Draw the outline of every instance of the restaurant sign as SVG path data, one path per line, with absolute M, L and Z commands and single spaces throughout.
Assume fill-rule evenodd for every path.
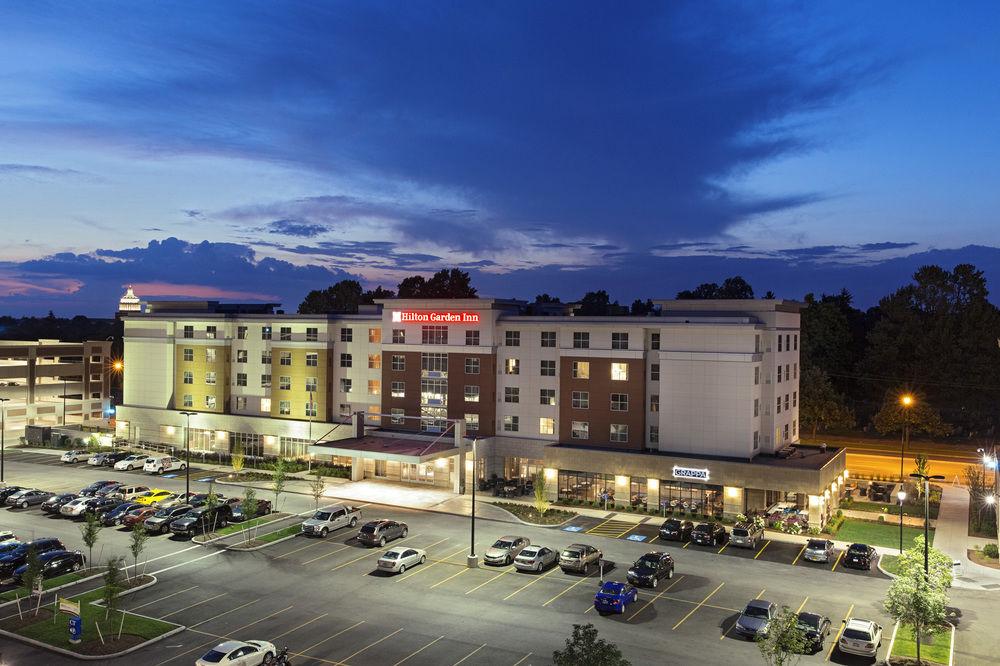
M 392 311 L 392 323 L 418 323 L 441 324 L 480 324 L 480 315 L 476 312 L 432 311 L 427 312 L 407 311 Z
M 672 471 L 674 478 L 688 479 L 700 481 L 708 481 L 710 476 L 708 468 L 691 468 L 678 466 L 674 465 Z

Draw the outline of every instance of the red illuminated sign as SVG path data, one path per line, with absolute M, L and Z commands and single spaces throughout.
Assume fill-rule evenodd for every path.
M 480 323 L 480 315 L 476 312 L 456 312 L 446 311 L 442 312 L 438 311 L 425 312 L 409 311 L 392 311 L 392 323 L 417 323 L 440 324 L 476 324 Z

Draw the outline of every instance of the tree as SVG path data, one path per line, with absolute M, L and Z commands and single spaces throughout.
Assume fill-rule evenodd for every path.
M 439 270 L 429 280 L 419 275 L 404 278 L 398 285 L 398 298 L 477 298 L 477 291 L 471 284 L 471 279 L 469 273 L 456 268 Z
M 925 575 L 923 568 L 923 545 L 922 536 L 915 539 L 916 545 L 899 557 L 899 572 L 888 588 L 884 605 L 887 614 L 904 626 L 910 628 L 916 643 L 917 662 L 921 663 L 921 642 L 926 635 L 931 635 L 941 629 L 946 621 L 948 600 L 946 592 L 952 581 L 950 559 L 938 550 L 931 548 L 929 575 Z
M 534 505 L 539 516 L 543 516 L 549 508 L 549 502 L 546 496 L 547 481 L 543 470 L 538 470 L 534 476 Z
M 835 390 L 824 370 L 815 366 L 803 366 L 800 385 L 800 419 L 803 426 L 811 428 L 814 439 L 819 429 L 848 429 L 854 425 L 854 416 L 846 404 L 844 397 Z
M 636 299 L 632 304 L 630 310 L 630 314 L 634 316 L 645 316 L 651 314 L 655 311 L 655 307 L 651 299 L 647 299 L 644 303 L 641 299 Z
M 362 301 L 363 293 L 361 285 L 357 280 L 342 280 L 323 290 L 314 290 L 309 292 L 298 308 L 298 314 L 327 314 L 335 312 L 357 312 L 358 306 Z
M 920 453 L 915 456 L 914 460 L 915 464 L 913 472 L 925 476 L 930 476 L 929 458 L 924 454 Z M 922 500 L 923 498 L 924 487 L 922 483 L 917 483 L 916 485 L 917 495 L 918 499 Z
M 557 297 L 552 296 L 547 293 L 543 293 L 536 296 L 534 303 L 539 304 L 544 304 L 561 303 L 561 300 Z
M 92 567 L 92 551 L 94 546 L 98 540 L 100 531 L 104 528 L 97 515 L 92 511 L 87 510 L 84 515 L 84 524 L 80 526 L 81 533 L 84 544 L 88 549 L 88 567 Z
M 129 550 L 134 559 L 134 575 L 138 578 L 138 560 L 145 547 L 147 540 L 148 542 L 149 535 L 142 523 L 136 523 L 130 533 Z
M 366 304 L 373 304 L 376 300 L 387 299 L 391 299 L 395 297 L 395 292 L 391 290 L 385 289 L 380 285 L 375 288 L 376 289 L 364 292 L 361 299 L 361 303 Z
M 750 284 L 740 276 L 733 276 L 725 280 L 721 286 L 715 283 L 704 283 L 692 290 L 685 290 L 677 293 L 676 298 L 684 300 L 707 299 L 754 299 L 754 293 Z
M 123 578 L 123 562 L 121 557 L 111 557 L 107 563 L 107 568 L 104 578 L 104 586 L 102 590 L 102 600 L 104 604 L 106 612 L 106 621 L 118 608 L 118 601 L 120 592 L 124 589 Z
M 884 435 L 902 432 L 904 426 L 908 426 L 911 434 L 923 433 L 933 436 L 941 436 L 946 435 L 951 431 L 951 427 L 943 422 L 939 414 L 926 400 L 918 398 L 908 408 L 902 405 L 899 398 L 900 392 L 891 392 L 886 396 L 881 408 L 874 418 L 874 424 L 877 431 Z
M 593 624 L 589 623 L 585 625 L 574 624 L 571 638 L 565 640 L 565 649 L 553 651 L 553 661 L 556 666 L 630 666 L 630 662 L 623 656 L 617 646 L 598 637 L 598 631 Z
M 757 644 L 764 662 L 770 666 L 789 666 L 798 662 L 808 646 L 805 630 L 798 624 L 798 614 L 787 606 L 783 606 L 776 616 L 769 622 L 767 634 L 757 636 Z
M 286 462 L 280 457 L 274 465 L 274 471 L 271 488 L 274 494 L 274 511 L 278 511 L 279 500 L 280 494 L 284 491 L 287 474 Z
M 218 494 L 214 491 L 214 480 L 209 481 L 209 489 L 205 501 L 206 510 L 212 518 L 212 523 L 211 532 L 215 531 L 217 521 L 219 513 L 216 509 L 219 506 L 220 502 Z
M 241 503 L 244 517 L 244 523 L 247 525 L 254 525 L 253 521 L 257 516 L 259 508 L 255 490 L 251 486 L 247 486 L 244 490 L 243 498 Z M 249 543 L 249 532 L 244 530 L 245 543 Z
M 233 446 L 231 457 L 231 465 L 236 477 L 240 474 L 244 468 L 245 462 L 245 451 L 242 443 L 237 441 Z
M 325 489 L 325 482 L 318 470 L 313 473 L 313 478 L 310 482 L 310 490 L 314 500 L 316 510 L 318 510 L 319 503 L 323 496 Z
M 26 569 L 21 578 L 21 584 L 26 593 L 29 597 L 34 593 L 34 589 L 36 582 L 42 575 L 42 564 L 35 548 L 29 547 L 27 551 L 25 563 Z
M 953 580 L 953 562 L 951 558 L 940 550 L 931 546 L 928 550 L 928 569 L 931 580 L 945 589 L 951 588 Z M 904 551 L 899 557 L 897 563 L 897 570 L 923 574 L 924 570 L 924 554 L 923 550 L 924 538 L 922 534 L 915 536 L 912 546 Z

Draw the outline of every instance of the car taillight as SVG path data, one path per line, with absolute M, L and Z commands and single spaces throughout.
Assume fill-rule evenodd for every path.
M 875 647 L 874 643 L 868 643 L 867 642 L 866 647 L 870 649 Z

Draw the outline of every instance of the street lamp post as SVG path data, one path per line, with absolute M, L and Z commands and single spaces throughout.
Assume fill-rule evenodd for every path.
M 185 462 L 186 488 L 186 497 L 190 499 L 190 417 L 198 414 L 197 412 L 189 411 L 182 411 L 181 414 L 185 416 L 187 420 L 185 428 L 185 444 L 186 458 Z
M 914 473 L 909 476 L 924 481 L 924 559 L 925 579 L 929 577 L 929 566 L 928 562 L 929 556 L 929 480 L 944 480 L 944 475 L 927 475 L 918 473 Z
M 905 394 L 900 397 L 900 404 L 902 408 L 903 420 L 903 427 L 901 443 L 900 468 L 900 483 L 902 484 L 904 480 L 904 461 L 905 451 L 907 447 L 909 438 L 909 418 L 908 411 L 914 403 L 914 397 L 910 394 Z
M 477 474 L 477 448 L 478 438 L 473 440 L 472 449 L 472 454 L 473 468 L 471 484 L 472 489 L 471 494 L 471 510 L 470 551 L 467 560 L 467 566 L 473 568 L 478 566 L 478 559 L 475 550 L 475 521 Z
M 1000 461 L 998 461 L 995 445 L 988 454 L 983 448 L 978 449 L 978 452 L 983 454 L 983 463 L 985 470 L 993 469 L 994 477 L 994 494 L 986 498 L 987 504 L 995 507 L 996 498 L 1000 496 Z M 1000 510 L 995 516 L 997 531 L 997 537 L 998 547 L 1000 547 Z
M 899 552 L 901 556 L 903 552 L 903 504 L 906 498 L 906 492 L 902 489 L 896 493 L 899 501 Z
M 4 459 L 5 437 L 5 414 L 6 406 L 5 404 L 10 398 L 0 398 L 0 483 L 4 483 Z

